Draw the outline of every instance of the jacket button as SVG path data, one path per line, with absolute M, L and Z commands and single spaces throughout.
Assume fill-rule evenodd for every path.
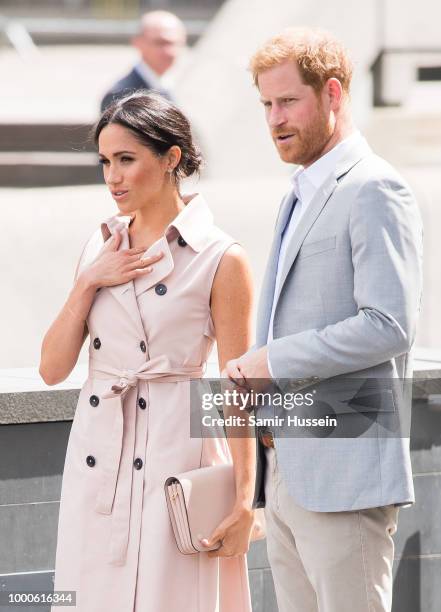
M 185 240 L 184 240 L 182 236 L 179 236 L 177 241 L 179 245 L 179 246 L 183 247 L 187 246 L 187 244 Z
M 89 467 L 94 467 L 96 462 L 95 458 L 93 456 L 89 455 L 86 459 L 86 462 Z
M 90 404 L 94 407 L 98 406 L 99 402 L 99 400 L 98 396 L 94 395 L 91 395 L 89 399 Z
M 164 284 L 160 283 L 157 286 L 156 284 L 155 290 L 156 294 L 160 296 L 164 295 L 167 291 L 167 287 Z
M 95 349 L 99 350 L 101 346 L 101 342 L 99 338 L 97 336 L 93 341 L 93 345 Z
M 141 396 L 138 400 L 138 404 L 141 409 L 145 409 L 146 407 L 146 400 L 142 397 Z
M 144 341 L 141 341 L 139 346 L 140 346 L 141 351 L 145 353 L 146 351 L 146 345 Z
M 141 458 L 136 458 L 134 461 L 134 467 L 138 470 L 140 470 L 142 468 L 143 464 L 143 462 Z

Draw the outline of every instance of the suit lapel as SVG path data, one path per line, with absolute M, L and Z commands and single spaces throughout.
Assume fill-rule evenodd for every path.
M 301 218 L 288 246 L 285 259 L 282 270 L 278 291 L 275 297 L 276 304 L 288 274 L 297 256 L 301 246 L 307 235 L 337 186 L 337 182 L 333 174 L 328 179 L 317 192 L 304 214 Z
M 294 196 L 294 191 L 290 190 L 282 200 L 276 222 L 274 236 L 263 281 L 259 303 L 257 319 L 256 341 L 259 346 L 266 344 L 267 336 L 273 301 L 279 254 L 282 234 L 288 221 Z
M 337 164 L 335 170 L 318 190 L 295 230 L 287 249 L 287 254 L 283 266 L 277 295 L 274 294 L 275 283 L 281 239 L 281 234 L 286 224 L 290 209 L 285 199 L 284 204 L 285 212 L 281 208 L 280 220 L 277 224 L 276 233 L 267 270 L 269 279 L 265 278 L 262 294 L 262 305 L 259 309 L 258 329 L 257 336 L 262 344 L 266 344 L 269 324 L 273 301 L 277 304 L 288 275 L 294 264 L 299 251 L 306 237 L 337 187 L 339 179 L 349 172 L 357 163 L 372 151 L 364 138 L 360 137 L 359 141 L 343 157 Z M 273 248 L 277 243 L 277 249 Z M 269 269 L 272 274 L 268 274 Z

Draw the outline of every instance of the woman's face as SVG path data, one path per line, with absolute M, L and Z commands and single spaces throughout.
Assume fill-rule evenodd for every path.
M 117 204 L 120 211 L 124 214 L 129 214 L 161 196 L 164 190 L 171 185 L 170 175 L 167 171 L 170 165 L 169 155 L 158 157 L 147 147 L 139 142 L 129 129 L 117 124 L 110 124 L 103 129 L 99 136 L 99 150 L 100 162 L 103 166 L 104 180 Z

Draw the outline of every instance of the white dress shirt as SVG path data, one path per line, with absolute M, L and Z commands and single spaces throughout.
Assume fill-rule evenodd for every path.
M 135 66 L 134 68 L 145 82 L 149 84 L 153 89 L 162 89 L 164 86 L 163 79 L 147 64 L 144 61 L 140 60 Z
M 274 296 L 268 332 L 267 342 L 273 341 L 273 326 L 276 302 L 275 297 L 278 292 L 283 268 L 289 245 L 301 218 L 304 214 L 318 190 L 334 170 L 338 161 L 362 138 L 360 132 L 356 131 L 340 142 L 310 166 L 306 168 L 299 166 L 291 177 L 293 204 L 294 208 L 282 238 L 279 254 Z M 268 356 L 268 367 L 272 378 L 273 376 Z

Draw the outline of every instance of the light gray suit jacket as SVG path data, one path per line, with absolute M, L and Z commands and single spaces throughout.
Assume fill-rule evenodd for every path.
M 274 377 L 282 389 L 288 379 L 331 379 L 347 375 L 363 378 L 410 378 L 412 374 L 410 351 L 414 341 L 421 296 L 422 262 L 422 226 L 417 204 L 407 184 L 388 163 L 373 153 L 361 136 L 318 191 L 300 221 L 289 245 L 278 293 L 274 294 L 281 235 L 287 222 L 294 195 L 290 191 L 281 203 L 259 305 L 255 349 L 266 345 L 273 298 L 276 302 L 272 339 L 267 346 Z M 414 498 L 408 437 L 385 437 L 375 434 L 359 438 L 276 437 L 275 444 L 279 467 L 292 497 L 302 507 L 315 511 L 340 511 L 413 502 Z M 255 507 L 264 505 L 264 487 L 265 451 L 259 444 Z M 381 410 L 398 410 L 400 399 L 391 393 L 381 401 Z

